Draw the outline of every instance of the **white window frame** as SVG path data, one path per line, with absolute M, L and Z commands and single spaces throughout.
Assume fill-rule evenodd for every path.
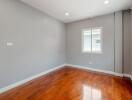
M 93 28 L 88 28 L 82 29 L 82 37 L 81 35 L 82 39 L 82 53 L 96 54 L 102 54 L 103 52 L 103 27 L 91 27 Z M 101 51 L 100 52 L 94 51 L 92 51 L 92 36 L 91 39 L 91 51 L 84 51 L 84 31 L 91 30 L 91 37 L 92 35 L 92 30 L 95 29 L 101 29 Z

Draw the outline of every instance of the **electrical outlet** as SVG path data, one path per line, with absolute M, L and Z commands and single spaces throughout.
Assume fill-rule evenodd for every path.
M 89 63 L 90 64 L 92 64 L 91 60 Z

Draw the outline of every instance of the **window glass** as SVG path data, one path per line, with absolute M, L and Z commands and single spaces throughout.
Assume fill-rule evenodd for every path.
M 92 52 L 101 52 L 101 29 L 92 29 Z
M 91 52 L 92 48 L 91 47 L 91 30 L 86 30 L 88 31 L 84 31 L 83 34 L 83 52 Z
M 102 28 L 91 28 L 93 29 L 88 29 L 84 31 L 83 32 L 83 52 L 97 53 L 101 53 L 102 51 Z

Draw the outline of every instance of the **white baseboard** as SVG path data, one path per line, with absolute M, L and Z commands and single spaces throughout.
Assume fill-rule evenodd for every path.
M 43 72 L 28 78 L 23 80 L 10 85 L 0 89 L 0 94 L 14 88 L 19 86 L 34 79 L 46 74 L 61 68 L 65 66 L 67 64 L 63 64 L 63 65 L 58 66 Z
M 123 74 L 122 73 L 118 73 L 110 71 L 97 69 L 84 66 L 77 65 L 69 64 L 65 64 L 65 66 L 68 66 L 76 68 L 84 69 L 88 70 L 93 71 L 104 73 L 113 75 L 123 77 Z
M 87 70 L 99 72 L 109 74 L 122 77 L 124 76 L 130 78 L 132 81 L 132 75 L 128 74 L 118 73 L 110 71 L 97 69 L 84 66 L 77 65 L 69 64 L 65 64 L 65 66 L 68 66 L 76 68 L 85 69 Z
M 122 74 L 126 77 L 129 77 L 132 81 L 132 75 L 128 74 Z

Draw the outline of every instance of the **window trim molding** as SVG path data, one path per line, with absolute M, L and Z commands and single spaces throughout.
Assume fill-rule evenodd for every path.
M 82 53 L 93 54 L 102 54 L 103 52 L 103 27 L 91 27 L 89 28 L 85 28 L 81 30 L 81 43 L 82 41 L 81 46 L 81 51 Z M 92 46 L 91 48 L 91 52 L 89 51 L 84 51 L 84 31 L 91 30 L 92 31 L 94 29 L 101 29 L 101 50 L 102 51 L 98 52 L 94 51 L 96 52 L 92 51 Z M 91 38 L 91 47 L 92 45 L 92 37 Z M 92 36 L 92 32 L 91 31 L 91 36 Z

